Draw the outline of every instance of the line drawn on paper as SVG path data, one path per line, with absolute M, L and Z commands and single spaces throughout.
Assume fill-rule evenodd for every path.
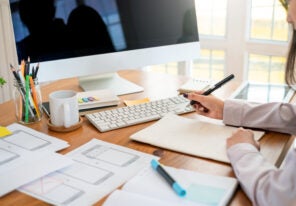
M 113 165 L 121 167 L 125 167 L 131 164 L 136 161 L 139 157 L 140 156 L 130 153 L 126 152 L 113 148 L 101 145 L 96 145 L 81 153 L 85 156 L 85 157 L 102 161 L 107 163 Z
M 15 153 L 2 148 L 0 148 L 0 165 L 2 165 L 6 164 L 6 163 L 11 161 L 20 157 L 19 155 Z
M 28 150 L 32 151 L 37 150 L 51 144 L 49 141 L 45 140 L 40 137 L 34 135 L 25 131 L 19 130 L 17 130 L 13 132 L 14 133 L 3 138 L 3 141 L 5 141 L 12 144 L 22 148 Z
M 102 168 L 100 168 L 75 160 L 75 164 L 71 165 L 71 166 L 66 168 L 59 171 L 57 172 L 62 174 L 79 180 L 89 184 L 98 185 L 100 184 L 115 174 Z
M 53 173 L 53 174 L 39 179 L 22 187 L 21 188 L 22 191 L 34 194 L 38 196 L 42 196 L 45 199 L 49 201 L 54 202 L 57 204 L 68 204 L 75 200 L 81 196 L 86 193 L 84 191 L 78 188 L 69 185 L 64 182 L 66 181 L 62 178 L 58 178 L 55 174 L 57 173 Z

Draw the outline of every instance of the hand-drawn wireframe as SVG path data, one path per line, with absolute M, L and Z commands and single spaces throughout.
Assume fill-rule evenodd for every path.
M 54 202 L 59 205 L 66 205 L 70 203 L 78 198 L 84 194 L 85 192 L 82 190 L 66 184 L 64 179 L 63 178 L 59 178 L 55 175 L 53 175 L 57 173 L 53 173 L 53 174 L 39 179 L 34 182 L 24 186 L 20 189 L 25 192 L 34 194 L 38 196 L 42 195 L 44 199 L 46 199 L 51 202 Z
M 94 139 L 65 155 L 75 162 L 73 164 L 48 175 L 52 178 L 42 182 L 40 179 L 33 185 L 29 184 L 25 187 L 20 188 L 20 191 L 24 192 L 37 198 L 54 205 L 86 205 L 84 204 L 91 205 L 93 204 L 121 185 L 125 183 L 129 178 L 133 176 L 149 164 L 153 156 L 145 153 L 140 152 L 127 148 L 109 143 L 96 139 Z M 62 195 L 67 192 L 65 199 Z
M 79 161 L 74 160 L 76 163 L 71 166 L 66 168 L 59 171 L 58 172 L 64 175 L 66 175 L 76 179 L 80 180 L 89 184 L 98 185 L 106 180 L 110 177 L 114 175 L 114 173 L 106 170 L 102 168 L 95 167 L 86 163 L 82 162 L 77 162 Z
M 20 157 L 19 155 L 15 153 L 2 148 L 0 148 L 0 166 L 5 164 L 6 163 L 11 161 Z
M 7 136 L 2 139 L 2 140 L 17 146 L 22 148 L 28 150 L 32 151 L 37 150 L 51 144 L 49 141 L 45 140 L 40 137 L 30 133 L 26 131 L 18 130 L 17 130 L 13 132 L 13 134 Z
M 81 153 L 84 155 L 89 158 L 94 159 L 96 159 L 110 164 L 122 167 L 125 167 L 131 164 L 137 160 L 138 158 L 139 160 L 139 156 L 134 154 L 118 150 L 117 149 L 102 145 L 96 145 Z

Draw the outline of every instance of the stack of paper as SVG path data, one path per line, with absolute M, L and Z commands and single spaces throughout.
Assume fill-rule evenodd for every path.
M 63 155 L 61 155 L 54 152 L 68 147 L 68 143 L 62 140 L 41 133 L 21 125 L 17 124 L 13 124 L 7 127 L 8 135 L 4 136 L 0 139 L 0 197 L 25 184 L 50 173 L 68 166 L 74 162 Z
M 233 132 L 237 130 L 237 128 L 223 125 L 222 123 L 219 124 L 207 122 L 196 119 L 191 119 L 172 114 L 169 114 L 164 117 L 154 124 L 132 135 L 130 138 L 134 140 L 165 148 L 188 154 L 212 159 L 228 163 L 230 163 L 226 153 L 226 139 L 231 136 Z M 263 136 L 264 132 L 255 131 L 255 139 L 258 140 Z
M 25 193 L 34 197 L 40 199 L 53 205 L 72 205 L 70 206 L 92 205 L 130 179 L 149 164 L 152 159 L 157 157 L 124 147 L 94 139 L 65 155 L 75 163 L 68 167 L 38 179 L 35 181 L 21 187 L 20 190 Z

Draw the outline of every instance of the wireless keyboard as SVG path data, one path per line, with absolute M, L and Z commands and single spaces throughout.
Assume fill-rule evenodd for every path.
M 182 114 L 191 112 L 196 110 L 189 104 L 188 100 L 181 95 L 177 96 L 158 100 L 151 101 L 147 103 L 129 106 L 103 111 L 87 114 L 86 117 L 100 132 L 104 132 L 134 125 L 159 119 L 169 113 Z

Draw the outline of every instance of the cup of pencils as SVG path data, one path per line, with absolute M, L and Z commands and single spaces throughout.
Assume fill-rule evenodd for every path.
M 22 61 L 19 69 L 15 69 L 11 64 L 10 68 L 15 78 L 14 83 L 15 88 L 14 92 L 14 96 L 16 116 L 17 120 L 21 123 L 26 124 L 33 123 L 41 120 L 42 116 L 42 99 L 40 87 L 37 76 L 38 71 L 39 67 L 39 64 L 35 67 L 30 68 L 30 60 L 29 57 L 27 61 L 23 60 Z

